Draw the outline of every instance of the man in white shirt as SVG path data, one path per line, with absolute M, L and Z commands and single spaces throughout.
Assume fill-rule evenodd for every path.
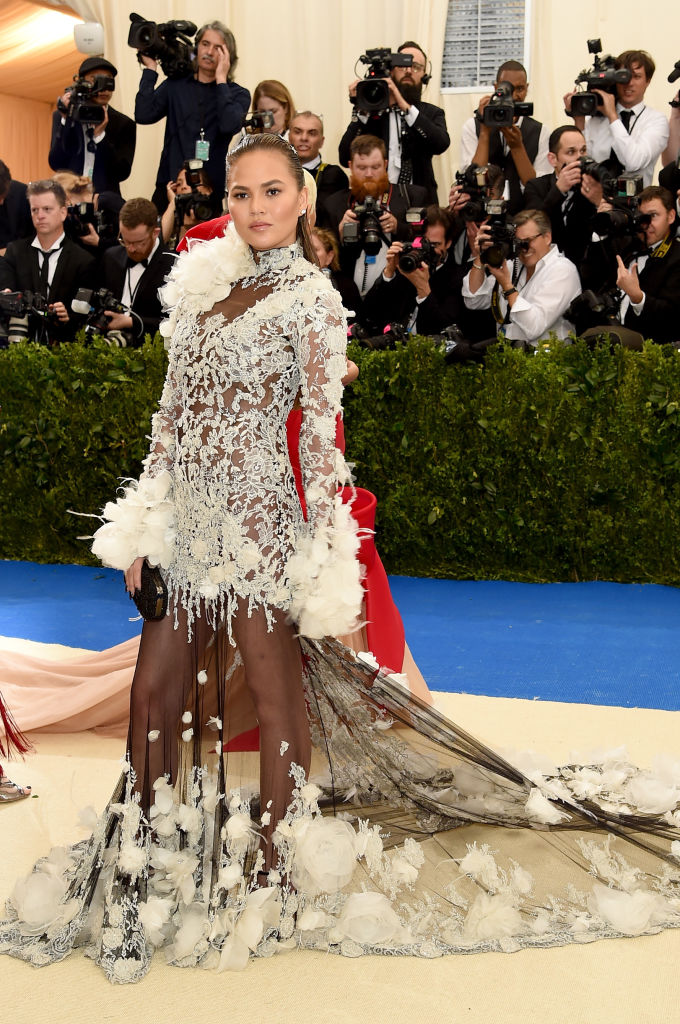
M 651 56 L 644 50 L 626 50 L 616 58 L 616 67 L 631 70 L 630 82 L 616 84 L 616 94 L 597 89 L 593 90 L 603 102 L 598 109 L 599 116 L 574 116 L 575 126 L 585 134 L 588 155 L 599 163 L 609 162 L 614 173 L 642 173 L 644 188 L 651 184 L 656 163 L 668 140 L 669 128 L 665 115 L 644 104 L 644 96 L 655 70 L 655 64 Z M 574 93 L 570 92 L 565 97 L 565 111 L 571 117 L 571 99 Z
M 463 283 L 462 293 L 466 306 L 471 309 L 491 308 L 497 321 L 499 331 L 518 348 L 534 349 L 552 334 L 565 341 L 574 327 L 564 316 L 569 305 L 581 291 L 577 268 L 553 245 L 549 218 L 543 211 L 527 210 L 515 216 L 515 239 L 518 256 L 513 266 L 506 259 L 500 267 L 484 266 L 484 253 L 491 241 L 489 224 L 482 224 L 472 246 L 473 261 L 469 272 Z
M 484 110 L 493 96 L 489 95 L 481 98 L 476 114 L 464 123 L 461 136 L 461 163 L 463 170 L 473 163 L 483 167 L 490 163 L 502 168 L 505 179 L 505 196 L 510 214 L 514 213 L 523 207 L 523 189 L 528 181 L 538 176 L 549 174 L 552 169 L 548 159 L 549 129 L 531 116 L 517 116 L 512 126 L 496 128 L 483 123 Z M 503 63 L 497 70 L 494 92 L 501 83 L 508 83 L 512 88 L 512 98 L 515 103 L 525 103 L 528 92 L 527 72 L 521 63 L 511 60 Z

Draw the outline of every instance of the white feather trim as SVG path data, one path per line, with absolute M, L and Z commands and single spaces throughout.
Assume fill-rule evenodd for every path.
M 174 552 L 174 506 L 171 494 L 172 479 L 169 472 L 164 471 L 154 477 L 142 477 L 139 482 L 130 481 L 123 491 L 123 496 L 105 506 L 102 515 L 108 521 L 95 532 L 91 551 L 106 565 L 124 571 L 140 556 L 146 557 L 152 565 L 170 566 Z
M 542 823 L 551 824 L 557 824 L 564 820 L 569 820 L 569 815 L 561 811 L 547 799 L 540 789 L 535 787 L 531 789 L 529 797 L 526 802 L 525 807 L 526 813 L 531 819 Z
M 312 638 L 341 635 L 350 632 L 357 627 L 363 602 L 362 567 L 357 557 L 360 544 L 357 526 L 347 505 L 336 495 L 334 502 L 333 525 L 318 528 L 314 534 L 303 538 L 287 563 L 287 579 L 291 594 L 290 613 L 302 635 Z

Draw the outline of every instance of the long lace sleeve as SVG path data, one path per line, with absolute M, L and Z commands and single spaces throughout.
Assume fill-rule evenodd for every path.
M 307 529 L 288 564 L 288 579 L 292 594 L 291 613 L 302 635 L 317 637 L 347 633 L 356 626 L 362 605 L 361 566 L 357 557 L 359 542 L 356 525 L 337 492 L 338 485 L 348 482 L 349 475 L 341 453 L 335 446 L 336 418 L 341 413 L 342 379 L 346 369 L 346 323 L 338 293 L 331 289 L 317 294 L 313 305 L 306 310 L 297 341 L 297 356 L 300 369 L 303 418 L 300 440 L 301 469 L 308 513 Z
M 175 441 L 175 423 L 179 409 L 179 398 L 174 361 L 174 354 L 171 349 L 168 370 L 158 410 L 153 416 L 149 453 L 144 461 L 144 468 L 139 480 L 126 481 L 121 494 L 114 502 L 108 502 L 102 512 L 103 525 L 94 533 L 92 552 L 106 565 L 125 571 L 137 557 L 146 557 L 152 565 L 169 566 L 174 552 L 174 508 L 172 496 L 172 460 Z

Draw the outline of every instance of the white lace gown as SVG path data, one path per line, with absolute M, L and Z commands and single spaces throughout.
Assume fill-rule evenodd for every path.
M 125 569 L 139 554 L 164 567 L 179 628 L 171 631 L 177 673 L 190 676 L 164 735 L 145 726 L 141 753 L 131 744 L 132 762 L 90 838 L 68 850 L 56 850 L 17 885 L 0 928 L 0 950 L 40 966 L 56 962 L 82 944 L 115 983 L 139 980 L 159 949 L 172 964 L 222 970 L 244 968 L 251 956 L 267 956 L 301 946 L 355 957 L 365 953 L 435 957 L 448 953 L 514 949 L 652 932 L 680 925 L 680 763 L 666 763 L 655 773 L 636 770 L 616 752 L 588 766 L 512 765 L 413 696 L 400 679 L 327 637 L 347 632 L 361 603 L 356 534 L 334 491 L 346 474 L 334 441 L 345 362 L 345 336 L 338 298 L 295 246 L 262 254 L 257 264 L 232 230 L 183 257 L 166 288 L 169 369 L 143 477 L 107 508 L 94 548 L 107 564 Z M 310 779 L 279 751 L 295 782 L 291 804 L 273 834 L 279 862 L 265 889 L 253 884 L 253 864 L 269 811 L 259 806 L 257 754 L 227 755 L 230 682 L 238 657 L 231 628 L 236 606 L 245 602 L 275 629 L 278 616 L 292 616 L 301 634 L 305 692 L 314 752 Z M 286 452 L 285 418 L 299 395 L 304 411 L 301 456 L 309 520 L 302 517 Z M 131 776 L 161 743 L 180 752 L 177 770 L 148 780 L 148 798 L 140 800 Z M 209 715 L 209 689 L 217 693 L 217 713 Z

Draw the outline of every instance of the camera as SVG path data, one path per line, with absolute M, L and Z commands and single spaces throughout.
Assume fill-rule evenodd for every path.
M 565 312 L 565 316 L 574 326 L 576 334 L 580 336 L 587 330 L 596 327 L 620 326 L 619 310 L 621 294 L 618 288 L 614 288 L 598 293 L 588 289 L 575 298 Z
M 481 223 L 487 218 L 486 201 L 492 199 L 498 185 L 503 179 L 503 171 L 494 164 L 483 166 L 472 164 L 462 172 L 456 171 L 454 184 L 460 187 L 470 198 L 460 211 L 460 215 L 465 223 Z
M 197 222 L 202 222 L 213 219 L 221 212 L 221 200 L 215 195 L 200 191 L 200 187 L 203 183 L 201 172 L 204 165 L 202 160 L 196 159 L 189 159 L 184 162 L 183 167 L 186 183 L 191 189 L 190 193 L 176 195 L 175 200 L 175 216 L 177 224 L 182 224 L 186 215 L 191 213 Z
M 640 213 L 638 196 L 643 188 L 642 174 L 626 173 L 616 178 L 612 177 L 605 188 L 606 193 L 614 207 L 610 210 L 597 213 L 592 222 L 593 231 L 602 238 L 611 240 L 619 253 L 629 258 L 642 254 L 647 251 L 645 242 L 640 239 L 640 234 L 651 222 L 651 215 Z
M 369 65 L 363 80 L 356 85 L 356 96 L 353 101 L 357 109 L 366 112 L 378 112 L 388 110 L 392 104 L 390 98 L 389 87 L 385 79 L 389 78 L 393 67 L 410 67 L 413 62 L 413 55 L 403 53 L 393 52 L 388 48 L 374 48 L 366 51 L 359 59 L 361 63 Z
M 486 200 L 485 207 L 485 214 L 488 219 L 490 231 L 490 245 L 479 252 L 481 262 L 495 269 L 501 268 L 503 264 L 514 252 L 515 230 L 515 225 L 506 212 L 506 204 L 504 200 Z
M 602 47 L 600 39 L 589 39 L 587 42 L 588 52 L 593 55 L 593 67 L 582 71 L 575 80 L 576 87 L 585 84 L 585 91 L 580 91 L 571 97 L 571 116 L 582 116 L 593 115 L 600 116 L 597 107 L 602 104 L 601 98 L 591 90 L 597 89 L 608 93 L 615 94 L 617 85 L 628 83 L 632 76 L 631 70 L 623 68 L 617 68 L 615 58 L 610 55 L 599 57 Z
M 110 290 L 103 288 L 99 290 L 80 288 L 71 304 L 72 311 L 86 317 L 85 326 L 86 332 L 104 334 L 109 330 L 109 320 L 104 314 L 105 310 L 116 313 L 126 313 L 130 310 L 121 303 Z
M 386 211 L 379 201 L 369 195 L 362 203 L 354 206 L 353 211 L 357 218 L 357 222 L 348 222 L 343 226 L 341 244 L 360 243 L 363 249 L 367 255 L 376 255 L 380 250 L 384 237 L 379 218 Z
M 84 78 L 76 78 L 74 85 L 65 90 L 68 95 L 68 103 L 64 104 L 60 96 L 57 102 L 57 108 L 62 115 L 76 122 L 93 126 L 102 123 L 105 117 L 105 112 L 102 106 L 91 101 L 100 92 L 112 92 L 115 87 L 114 78 L 106 74 L 95 75 L 92 82 Z
M 50 309 L 48 299 L 41 294 L 28 291 L 22 292 L 0 292 L 0 312 L 6 314 L 9 318 L 8 343 L 13 344 L 27 338 L 39 344 L 49 345 L 51 340 L 49 324 L 58 321 L 56 313 Z
M 404 245 L 398 256 L 398 264 L 400 269 L 407 273 L 412 272 L 422 265 L 426 265 L 432 274 L 439 263 L 439 256 L 434 245 L 425 237 L 415 239 L 413 243 Z
M 586 156 L 578 159 L 582 175 L 587 174 L 602 185 L 606 193 L 612 188 L 611 184 L 614 177 L 610 168 L 606 163 L 599 163 L 591 158 Z
M 117 218 L 110 211 L 97 211 L 93 202 L 81 202 L 69 206 L 64 224 L 65 233 L 71 238 L 80 238 L 88 234 L 90 225 L 93 226 L 100 238 L 109 239 L 116 238 L 118 231 L 118 225 Z
M 128 37 L 128 45 L 138 51 L 138 56 L 143 55 L 158 61 L 168 79 L 176 79 L 186 77 L 193 72 L 194 47 L 192 37 L 197 33 L 197 27 L 194 23 L 184 20 L 174 20 L 159 24 L 152 21 L 147 21 L 137 14 L 131 12 L 130 17 L 131 24 Z
M 513 87 L 508 81 L 501 81 L 484 109 L 482 119 L 483 124 L 495 128 L 511 127 L 516 117 L 533 115 L 533 102 L 518 102 L 513 99 Z
M 27 291 L 23 292 L 0 292 L 0 311 L 11 316 L 22 317 L 29 313 L 33 313 L 43 316 L 52 316 L 48 306 L 48 300 L 40 294 Z
M 257 110 L 252 112 L 250 115 L 246 114 L 242 122 L 242 128 L 249 134 L 260 134 L 268 132 L 274 128 L 274 114 L 270 111 L 261 111 Z

